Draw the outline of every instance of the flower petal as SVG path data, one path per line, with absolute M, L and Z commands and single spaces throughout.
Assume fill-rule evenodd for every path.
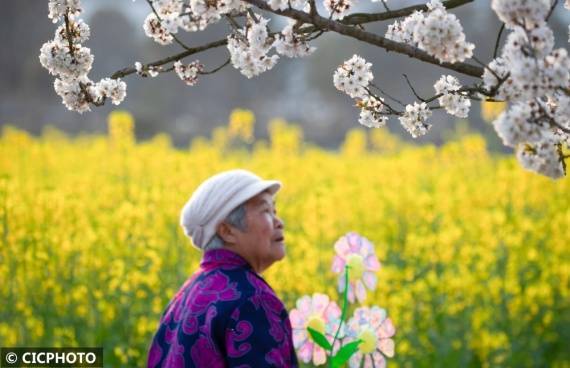
M 372 356 L 374 361 L 375 368 L 385 368 L 386 366 L 386 360 L 382 354 L 378 352 L 374 352 Z
M 345 258 L 348 253 L 350 253 L 350 247 L 348 241 L 346 237 L 342 237 L 335 243 L 334 247 L 336 252 L 340 257 Z
M 393 357 L 395 353 L 394 339 L 387 339 L 380 339 L 379 338 L 377 347 L 382 353 L 388 357 Z
M 356 292 L 355 290 L 356 296 L 357 298 L 360 303 L 364 302 L 366 299 L 366 291 L 362 282 L 363 281 L 357 280 L 356 283 Z
M 323 314 L 325 318 L 325 322 L 329 322 L 339 318 L 341 314 L 341 311 L 338 305 L 333 301 L 331 301 L 327 306 Z
M 329 297 L 324 294 L 316 293 L 313 295 L 312 302 L 312 313 L 316 314 L 320 316 L 324 314 L 325 309 L 329 303 Z
M 355 253 L 360 253 L 361 245 L 361 240 L 362 238 L 357 234 L 353 232 L 346 235 L 347 240 L 350 248 L 350 252 Z
M 361 243 L 360 254 L 364 257 L 368 256 L 370 254 L 374 254 L 374 250 L 373 246 L 371 242 L 365 238 L 361 237 L 360 240 Z
M 345 289 L 345 273 L 343 272 L 339 275 L 338 282 L 338 290 L 341 294 Z
M 374 330 L 378 330 L 381 325 L 385 320 L 387 315 L 386 310 L 377 306 L 373 306 L 370 310 L 370 324 Z
M 373 366 L 373 362 L 372 358 L 370 354 L 366 354 L 364 357 L 364 368 L 374 368 Z
M 386 318 L 382 324 L 380 326 L 377 331 L 380 338 L 388 338 L 394 336 L 395 332 L 395 328 L 390 318 Z
M 376 272 L 377 270 L 378 272 L 381 266 L 375 254 L 368 254 L 364 259 L 364 263 L 367 269 L 367 270 Z
M 344 269 L 346 262 L 345 260 L 338 256 L 335 256 L 333 260 L 332 267 L 332 271 L 335 273 L 341 273 Z
M 363 282 L 367 289 L 372 290 L 376 289 L 377 283 L 377 277 L 375 273 L 373 272 L 365 271 L 363 274 L 362 278 Z
M 311 359 L 313 350 L 313 343 L 309 341 L 308 340 L 305 344 L 298 349 L 298 355 L 299 359 L 306 363 L 309 363 Z
M 303 330 L 294 330 L 293 333 L 293 341 L 295 349 L 298 350 L 302 345 L 306 343 L 308 338 L 308 334 Z
M 289 318 L 293 329 L 298 328 L 304 329 L 306 321 L 306 317 L 297 309 L 293 309 L 289 314 Z
M 296 304 L 299 311 L 305 318 L 311 313 L 311 298 L 306 295 L 298 299 Z
M 313 352 L 313 364 L 316 365 L 321 365 L 325 363 L 326 361 L 326 354 L 325 350 L 318 346 L 315 346 Z

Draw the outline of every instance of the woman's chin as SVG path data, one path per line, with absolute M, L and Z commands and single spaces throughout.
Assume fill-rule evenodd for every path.
M 282 241 L 274 243 L 275 249 L 276 261 L 280 260 L 284 258 L 286 254 L 285 247 L 285 243 Z

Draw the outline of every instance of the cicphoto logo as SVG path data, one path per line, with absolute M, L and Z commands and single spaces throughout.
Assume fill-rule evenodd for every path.
M 8 348 L 2 347 L 0 350 L 0 367 L 78 367 L 103 367 L 103 349 L 99 347 L 95 348 L 37 348 L 39 347 L 29 348 L 20 347 Z

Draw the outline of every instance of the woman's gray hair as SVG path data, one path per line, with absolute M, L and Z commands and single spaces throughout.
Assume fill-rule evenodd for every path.
M 223 222 L 235 227 L 242 231 L 246 231 L 246 214 L 245 203 L 241 204 L 230 212 L 230 213 Z M 224 244 L 223 240 L 216 233 L 207 244 L 203 247 L 203 251 L 222 248 Z

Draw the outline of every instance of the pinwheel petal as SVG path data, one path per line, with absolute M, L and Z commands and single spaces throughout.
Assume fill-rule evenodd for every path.
M 380 338 L 388 338 L 394 336 L 395 332 L 395 328 L 390 318 L 386 318 L 382 324 L 380 326 L 377 331 Z
M 324 364 L 326 361 L 326 354 L 325 350 L 318 346 L 315 346 L 313 352 L 313 364 L 317 366 L 320 365 Z
M 312 302 L 312 313 L 320 315 L 324 314 L 325 309 L 329 303 L 329 297 L 326 295 L 317 293 L 313 295 Z
M 382 353 L 388 357 L 393 357 L 395 353 L 395 351 L 394 340 L 390 339 L 379 339 L 377 347 Z
M 359 280 L 357 280 L 355 284 L 356 284 L 356 289 L 355 294 L 356 292 L 356 297 L 360 303 L 364 302 L 366 299 L 366 291 L 363 283 Z
M 342 237 L 335 243 L 334 247 L 336 252 L 340 257 L 345 258 L 345 257 L 350 251 L 350 247 L 348 241 L 346 237 Z
M 376 272 L 379 271 L 381 266 L 375 254 L 368 254 L 364 259 L 364 263 L 367 269 L 367 270 Z
M 377 284 L 377 277 L 375 273 L 367 271 L 365 271 L 362 276 L 362 280 L 364 284 L 368 290 L 373 290 L 376 288 Z
M 307 342 L 308 336 L 306 329 L 302 329 L 304 330 L 293 330 L 293 341 L 295 349 L 298 350 L 301 346 Z
M 335 256 L 333 260 L 332 267 L 332 271 L 335 273 L 341 273 L 344 269 L 346 263 L 345 259 L 344 261 L 340 256 Z
M 311 314 L 311 306 L 312 304 L 311 297 L 307 296 L 304 296 L 299 299 L 298 299 L 296 304 L 298 309 L 302 315 L 307 316 L 310 312 Z
M 308 341 L 302 346 L 298 349 L 298 357 L 305 363 L 310 363 L 312 356 L 314 343 Z
M 372 355 L 374 362 L 374 364 L 375 368 L 385 368 L 386 366 L 386 360 L 382 354 L 378 352 L 374 352 Z
M 305 325 L 306 321 L 304 316 L 298 309 L 294 309 L 290 311 L 289 317 L 293 329 L 297 328 L 301 329 L 305 327 Z

